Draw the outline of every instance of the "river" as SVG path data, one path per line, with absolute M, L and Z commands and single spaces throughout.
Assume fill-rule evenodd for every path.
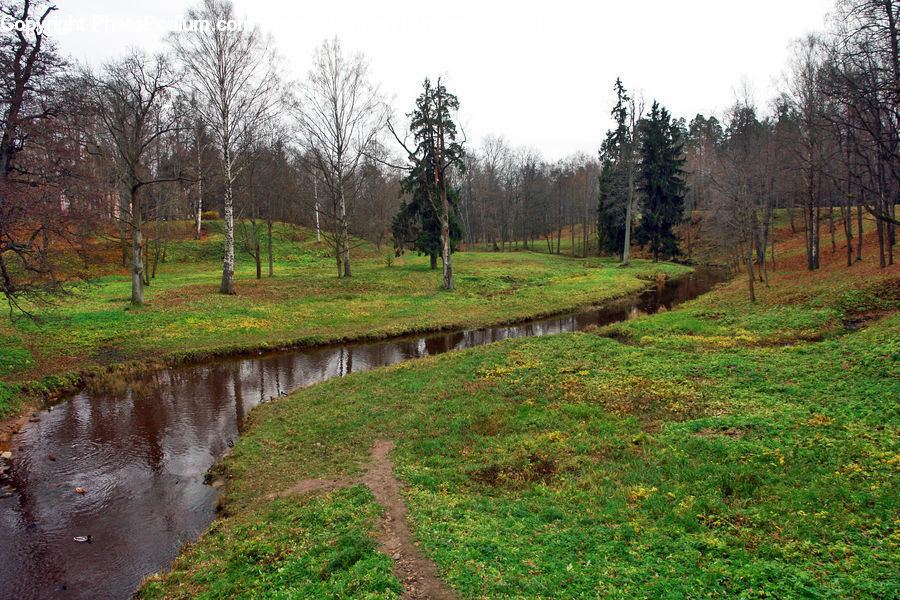
M 246 413 L 255 406 L 303 386 L 397 362 L 524 336 L 541 336 L 605 325 L 666 308 L 700 295 L 725 278 L 721 272 L 698 270 L 694 275 L 665 283 L 597 309 L 507 326 L 235 358 L 153 372 L 120 394 L 83 391 L 38 414 L 10 443 L 15 454 L 8 477 L 0 476 L 0 598 L 14 600 L 63 598 L 82 599 L 129 599 L 145 577 L 169 566 L 183 543 L 196 539 L 214 519 L 218 490 L 204 483 L 204 475 L 237 440 Z M 90 543 L 75 542 L 76 536 L 91 536 Z

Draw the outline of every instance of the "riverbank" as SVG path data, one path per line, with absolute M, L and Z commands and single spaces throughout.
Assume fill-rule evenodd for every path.
M 381 439 L 397 445 L 391 454 L 409 512 L 408 521 L 419 548 L 459 598 L 636 597 L 830 597 L 897 598 L 900 579 L 895 567 L 900 551 L 900 412 L 896 392 L 900 383 L 900 271 L 874 267 L 872 256 L 846 270 L 839 253 L 816 273 L 806 272 L 789 247 L 779 247 L 780 264 L 751 305 L 744 280 L 736 280 L 676 310 L 585 333 L 516 340 L 402 364 L 309 387 L 251 412 L 245 435 L 215 472 L 228 482 L 222 516 L 197 543 L 186 546 L 170 573 L 149 579 L 141 598 L 298 597 L 396 598 L 401 588 L 393 558 L 377 548 L 384 512 L 367 485 L 279 496 L 303 480 L 353 480 L 364 471 L 370 448 Z
M 253 266 L 242 260 L 236 274 L 237 296 L 217 294 L 221 236 L 214 232 L 202 240 L 182 239 L 170 242 L 167 261 L 146 291 L 147 306 L 136 308 L 128 303 L 130 278 L 123 274 L 99 276 L 75 295 L 54 306 L 34 307 L 40 323 L 22 320 L 0 325 L 0 412 L 5 424 L 31 402 L 96 381 L 100 386 L 116 385 L 116 381 L 160 367 L 199 362 L 222 356 L 357 341 L 370 341 L 405 335 L 465 328 L 487 327 L 572 311 L 640 290 L 657 277 L 675 277 L 691 272 L 687 267 L 639 260 L 631 270 L 616 269 L 613 259 L 577 259 L 528 253 L 463 253 L 454 256 L 457 287 L 451 293 L 440 290 L 440 272 L 430 271 L 427 258 L 408 255 L 388 264 L 383 251 L 364 244 L 354 251 L 354 277 L 337 280 L 328 249 L 307 230 L 278 226 L 274 237 L 276 277 L 256 280 Z

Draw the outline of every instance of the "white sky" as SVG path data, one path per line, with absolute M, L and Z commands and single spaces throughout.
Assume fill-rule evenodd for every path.
M 234 0 L 237 15 L 272 33 L 291 77 L 305 77 L 313 51 L 327 37 L 338 35 L 345 51 L 362 51 L 369 57 L 373 78 L 392 101 L 398 115 L 410 111 L 424 76 L 444 76 L 448 87 L 461 101 L 460 119 L 470 142 L 477 144 L 487 134 L 502 135 L 513 145 L 535 148 L 550 160 L 581 151 L 594 156 L 610 124 L 609 112 L 614 102 L 612 84 L 620 75 L 628 89 L 642 92 L 648 103 L 657 98 L 676 117 L 692 118 L 697 112 L 720 114 L 733 100 L 745 79 L 763 106 L 776 94 L 792 41 L 824 27 L 825 14 L 832 8 L 835 0 L 670 0 L 577 2 L 570 0 L 528 1 L 456 0 L 452 2 L 360 0 Z M 142 19 L 147 16 L 166 21 L 183 18 L 189 0 L 58 0 L 54 20 L 82 19 L 87 31 L 55 34 L 62 53 L 94 65 L 122 54 L 131 45 L 154 51 L 163 47 L 159 31 L 147 27 L 119 33 L 106 24 L 95 25 L 96 16 L 121 26 L 127 18 Z M 438 32 L 441 42 L 434 44 L 419 32 Z

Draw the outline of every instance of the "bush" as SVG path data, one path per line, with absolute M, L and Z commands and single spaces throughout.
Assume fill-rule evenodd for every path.
M 220 216 L 218 212 L 219 211 L 211 210 L 209 211 L 204 211 L 201 216 L 203 221 L 212 221 L 219 220 Z

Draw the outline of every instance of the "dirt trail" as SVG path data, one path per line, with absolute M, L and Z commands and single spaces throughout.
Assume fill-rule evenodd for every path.
M 357 479 L 306 479 L 277 494 L 270 494 L 267 498 L 320 491 L 330 491 L 358 484 L 367 485 L 372 491 L 378 503 L 385 507 L 385 516 L 381 525 L 382 533 L 379 542 L 379 549 L 393 559 L 393 571 L 405 588 L 403 600 L 456 600 L 456 596 L 444 582 L 439 579 L 436 566 L 433 562 L 421 554 L 413 540 L 407 517 L 408 512 L 401 495 L 402 483 L 393 474 L 393 464 L 388 455 L 395 446 L 394 441 L 380 440 L 373 445 L 365 473 Z

